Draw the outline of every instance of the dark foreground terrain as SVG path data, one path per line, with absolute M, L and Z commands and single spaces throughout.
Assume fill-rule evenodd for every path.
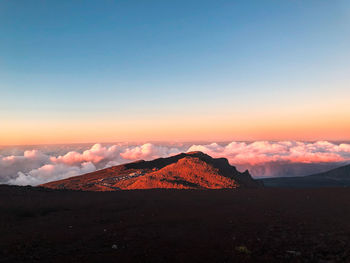
M 61 191 L 38 188 L 0 186 L 0 262 L 7 262 L 198 262 L 350 262 L 350 188 L 311 189 L 246 189 L 224 190 L 138 190 L 132 191 L 98 192 Z

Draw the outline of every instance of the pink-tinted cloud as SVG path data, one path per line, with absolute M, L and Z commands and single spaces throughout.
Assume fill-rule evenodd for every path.
M 311 163 L 334 162 L 350 161 L 350 144 L 342 144 L 338 145 L 325 141 L 320 141 L 312 143 L 302 142 L 284 141 L 280 142 L 258 141 L 256 142 L 249 143 L 241 142 L 233 142 L 224 146 L 219 145 L 215 143 L 206 145 L 194 145 L 189 148 L 188 151 L 202 151 L 215 157 L 224 157 L 228 158 L 231 164 L 240 164 L 259 165 L 264 163 L 281 161 L 295 163 Z
M 140 146 L 130 147 L 125 149 L 125 151 L 120 154 L 122 158 L 126 159 L 127 160 L 136 160 L 143 159 L 147 160 L 156 158 L 163 157 L 179 153 L 181 151 L 180 150 L 176 148 L 172 148 L 164 146 L 159 146 L 149 143 L 147 143 Z
M 120 158 L 120 153 L 123 149 L 120 145 L 115 145 L 108 147 L 104 147 L 100 144 L 94 144 L 90 149 L 86 150 L 82 153 L 74 151 L 69 152 L 62 156 L 55 157 L 51 157 L 51 161 L 55 163 L 63 163 L 68 165 L 72 165 L 77 164 L 84 162 L 90 162 L 96 164 L 102 161 L 109 161 L 114 160 Z

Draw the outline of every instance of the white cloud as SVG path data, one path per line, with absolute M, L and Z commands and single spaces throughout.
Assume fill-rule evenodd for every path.
M 176 148 L 172 148 L 164 146 L 157 146 L 153 144 L 149 143 L 147 143 L 140 146 L 130 147 L 125 149 L 125 151 L 120 154 L 124 159 L 129 160 L 133 160 L 144 159 L 148 160 L 180 153 L 180 150 Z
M 18 176 L 14 179 L 9 180 L 8 184 L 23 185 L 38 185 L 49 181 L 53 181 L 63 179 L 74 176 L 87 173 L 92 172 L 96 170 L 96 168 L 93 163 L 89 162 L 81 163 L 81 166 L 69 166 L 62 164 L 47 164 L 37 169 L 33 169 L 28 173 L 18 172 Z
M 48 155 L 44 154 L 37 150 L 31 150 L 29 151 L 24 151 L 23 155 L 18 155 L 0 156 L 0 183 L 5 183 L 9 180 L 17 177 L 17 172 L 19 171 L 28 172 L 33 169 L 37 168 L 48 163 L 50 158 Z

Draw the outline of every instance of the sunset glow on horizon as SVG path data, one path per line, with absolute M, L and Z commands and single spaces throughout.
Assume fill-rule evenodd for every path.
M 29 119 L 5 121 L 3 127 L 0 131 L 0 145 L 12 145 L 43 144 L 98 142 L 137 141 L 217 141 L 240 140 L 306 140 L 310 141 L 321 140 L 350 140 L 350 122 L 344 121 L 350 118 L 350 114 L 344 113 L 337 115 L 319 113 L 314 115 L 294 116 L 279 117 L 273 116 L 249 116 L 245 115 L 233 117 L 225 116 L 207 116 L 200 118 L 199 116 L 179 118 L 176 116 L 172 117 L 139 119 L 117 119 L 105 120 L 104 117 L 86 120 L 77 118 L 72 120 L 55 120 L 49 119 L 35 120 Z
M 184 118 L 164 116 L 164 120 L 158 117 L 139 119 L 135 118 L 123 119 L 110 119 L 102 118 L 61 120 L 43 119 L 34 121 L 30 119 L 24 119 L 17 121 L 12 120 L 5 124 L 6 129 L 0 130 L 0 145 L 23 145 L 46 144 L 73 143 L 111 142 L 132 141 L 136 142 L 151 141 L 226 141 L 237 140 L 245 141 L 266 140 L 296 140 L 305 141 L 328 140 L 333 141 L 350 140 L 350 122 L 344 121 L 350 116 L 347 112 L 340 114 L 321 113 L 315 114 L 300 114 L 281 116 L 273 115 L 267 116 L 263 114 L 235 116 L 215 115 L 199 116 L 184 116 Z

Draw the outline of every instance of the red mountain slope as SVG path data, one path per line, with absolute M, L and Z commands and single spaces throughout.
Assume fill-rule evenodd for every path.
M 43 186 L 48 188 L 99 191 L 108 191 L 130 189 L 172 188 L 179 189 L 215 189 L 226 188 L 249 187 L 257 187 L 261 184 L 252 179 L 248 171 L 241 173 L 237 171 L 235 167 L 231 166 L 225 158 L 213 158 L 201 152 L 192 152 L 190 153 L 183 153 L 172 157 L 156 159 L 152 161 L 140 161 L 121 165 L 101 170 L 87 174 L 44 184 Z

